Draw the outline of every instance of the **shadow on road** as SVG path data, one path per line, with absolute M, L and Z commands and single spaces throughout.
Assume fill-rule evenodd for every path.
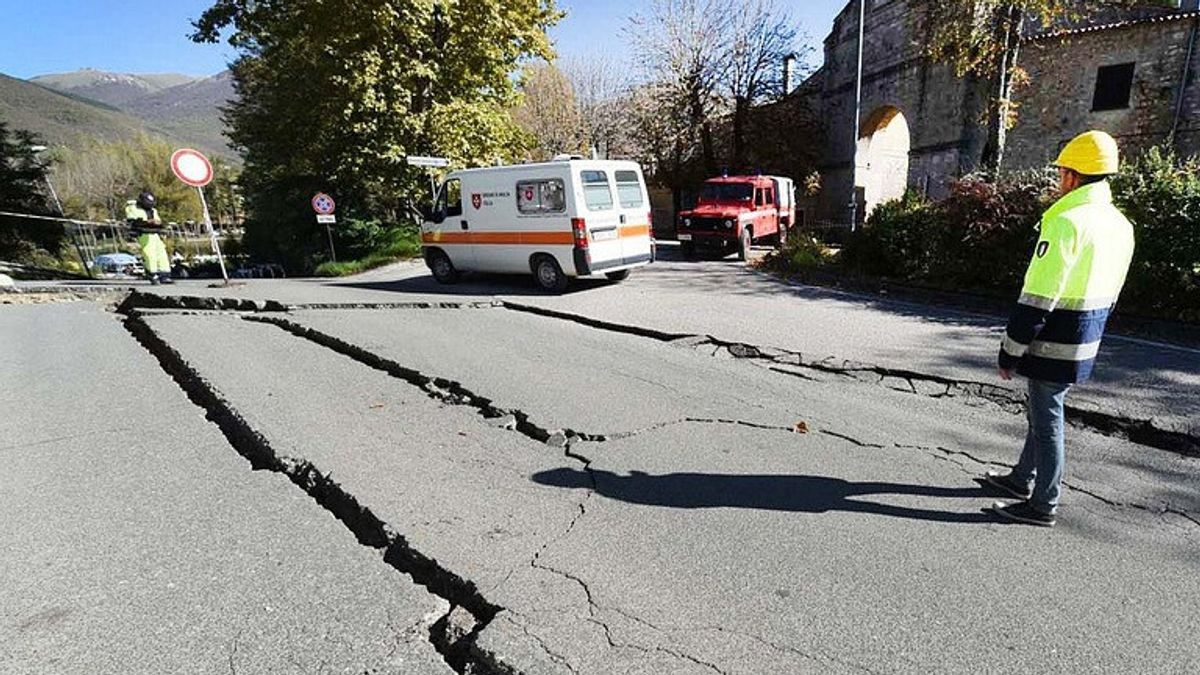
M 996 523 L 995 517 L 977 509 L 969 513 L 907 507 L 853 499 L 869 495 L 900 495 L 949 498 L 985 498 L 993 495 L 981 487 L 943 487 L 874 482 L 852 482 L 834 478 L 803 475 L 738 475 L 687 473 L 656 475 L 635 471 L 626 476 L 607 471 L 561 468 L 536 473 L 531 479 L 538 484 L 566 488 L 591 488 L 594 476 L 596 492 L 609 498 L 630 503 L 679 509 L 735 508 L 812 513 L 824 513 L 834 511 L 864 513 L 926 521 L 957 523 Z

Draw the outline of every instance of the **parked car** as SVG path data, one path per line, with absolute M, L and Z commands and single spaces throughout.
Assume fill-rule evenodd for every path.
M 709 179 L 703 184 L 696 206 L 692 209 L 683 211 L 678 215 L 677 236 L 684 254 L 690 257 L 699 252 L 713 252 L 723 256 L 735 251 L 741 261 L 746 259 L 753 243 L 761 241 L 782 245 L 795 220 L 794 182 L 789 178 L 773 176 L 729 176 Z
M 422 244 L 426 262 L 438 282 L 453 283 L 463 271 L 533 274 L 541 289 L 561 293 L 573 278 L 601 274 L 619 282 L 633 270 L 654 260 L 650 207 L 642 171 L 637 163 L 628 161 L 588 160 L 575 156 L 561 156 L 550 162 L 473 169 L 451 172 L 440 187 L 434 206 L 422 226 Z
M 144 276 L 145 271 L 141 260 L 135 256 L 125 253 L 109 253 L 97 256 L 92 262 L 92 269 L 104 274 L 123 275 L 138 277 Z

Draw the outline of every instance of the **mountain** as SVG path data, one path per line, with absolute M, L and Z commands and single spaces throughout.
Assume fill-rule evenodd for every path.
M 133 101 L 169 88 L 189 83 L 200 78 L 176 74 L 135 75 L 109 72 L 92 69 L 85 69 L 68 73 L 51 74 L 34 77 L 29 81 L 63 93 L 82 97 L 121 108 Z
M 225 71 L 215 76 L 186 82 L 134 100 L 122 107 L 125 111 L 177 138 L 185 139 L 202 148 L 221 148 L 224 154 L 231 154 L 227 148 L 227 142 L 222 133 L 224 128 L 219 109 L 235 96 L 231 72 Z
M 34 96 L 29 89 L 21 98 L 11 99 L 0 90 L 0 111 L 17 127 L 36 131 L 55 144 L 69 142 L 61 139 L 91 136 L 107 140 L 128 137 L 130 128 L 156 133 L 178 144 L 237 160 L 222 133 L 224 128 L 219 109 L 234 96 L 232 75 L 227 71 L 211 77 L 202 78 L 176 74 L 124 74 L 91 69 L 39 76 L 23 83 L 45 94 L 58 93 L 61 97 Z M 72 117 L 80 119 L 76 134 L 68 134 Z M 17 80 L 6 78 L 10 89 Z
M 106 141 L 126 140 L 150 131 L 144 122 L 113 107 L 84 99 L 65 95 L 33 83 L 0 74 L 0 118 L 12 128 L 33 131 L 42 137 L 45 142 L 55 145 L 77 145 L 81 139 L 94 138 Z

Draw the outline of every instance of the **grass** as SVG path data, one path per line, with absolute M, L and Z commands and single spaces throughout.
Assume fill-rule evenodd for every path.
M 402 230 L 385 248 L 358 259 L 338 262 L 328 261 L 317 266 L 313 274 L 319 277 L 340 277 L 354 275 L 399 261 L 411 259 L 420 255 L 421 251 L 419 232 L 411 230 Z

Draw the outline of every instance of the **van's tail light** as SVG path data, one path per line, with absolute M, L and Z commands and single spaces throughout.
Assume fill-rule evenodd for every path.
M 571 222 L 574 240 L 574 244 L 577 248 L 586 249 L 589 244 L 586 226 L 586 220 L 582 218 L 572 218 Z

